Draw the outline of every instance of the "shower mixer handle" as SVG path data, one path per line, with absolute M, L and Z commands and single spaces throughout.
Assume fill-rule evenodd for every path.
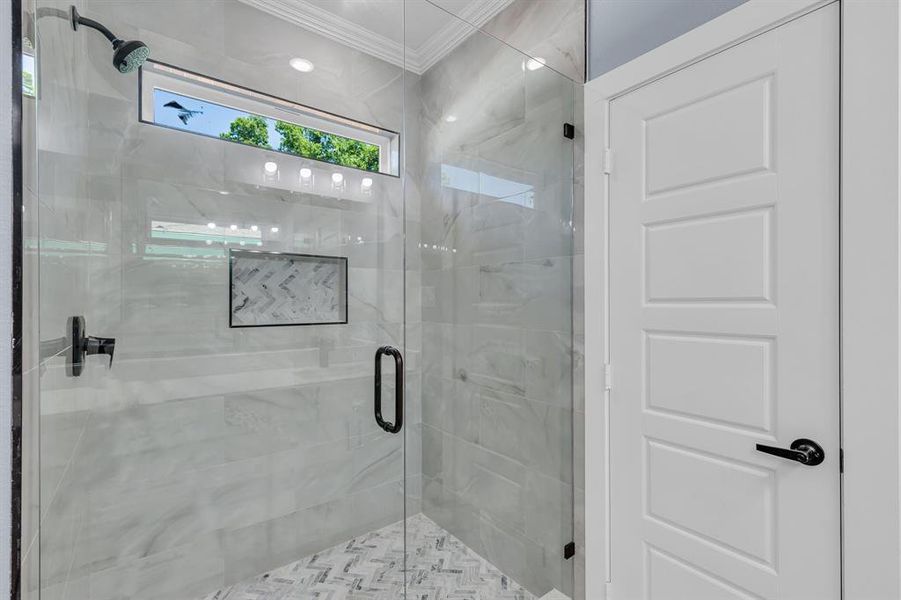
M 67 358 L 67 372 L 69 376 L 78 377 L 83 373 L 85 357 L 91 355 L 104 355 L 109 357 L 108 367 L 111 368 L 113 360 L 116 342 L 115 338 L 89 336 L 85 335 L 85 320 L 83 316 L 74 316 L 69 318 L 69 327 L 71 346 Z
M 95 355 L 100 354 L 109 356 L 108 366 L 110 369 L 112 365 L 116 341 L 115 338 L 108 338 L 89 336 L 84 340 L 84 350 L 86 355 Z
M 825 453 L 822 447 L 814 441 L 808 439 L 800 438 L 793 441 L 789 449 L 757 444 L 756 447 L 757 451 L 798 462 L 807 466 L 815 466 L 820 464 L 824 461 Z

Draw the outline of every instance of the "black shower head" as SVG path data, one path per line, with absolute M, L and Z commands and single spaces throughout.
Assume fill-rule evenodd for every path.
M 114 66 L 122 73 L 127 73 L 135 70 L 141 66 L 149 56 L 149 48 L 142 42 L 137 40 L 125 41 L 120 41 L 120 43 L 113 43 L 115 49 L 113 59 Z
M 70 17 L 73 29 L 77 30 L 80 24 L 94 29 L 103 34 L 111 43 L 114 51 L 113 64 L 118 71 L 122 73 L 132 72 L 141 66 L 149 56 L 149 48 L 142 42 L 137 40 L 127 41 L 119 39 L 107 28 L 98 22 L 79 15 L 74 4 L 70 9 Z

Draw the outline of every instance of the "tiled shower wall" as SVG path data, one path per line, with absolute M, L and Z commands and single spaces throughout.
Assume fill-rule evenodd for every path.
M 532 592 L 540 595 L 554 588 L 581 595 L 581 582 L 573 586 L 573 573 L 582 578 L 582 535 L 573 531 L 573 514 L 582 515 L 581 470 L 582 410 L 581 385 L 573 385 L 581 376 L 581 306 L 572 295 L 580 280 L 581 244 L 574 235 L 581 236 L 581 159 L 574 160 L 574 146 L 562 137 L 562 123 L 575 121 L 581 136 L 581 86 L 548 69 L 525 69 L 526 58 L 494 38 L 508 41 L 579 81 L 584 67 L 581 2 L 515 2 L 483 28 L 492 34 L 471 37 L 421 77 L 421 127 L 425 150 L 422 168 L 422 273 L 423 355 L 423 512 Z M 489 191 L 491 177 L 531 185 L 531 196 L 500 197 Z M 580 553 L 573 561 L 563 561 L 563 545 L 576 538 Z
M 41 584 L 44 600 L 187 599 L 290 562 L 312 552 L 403 518 L 404 439 L 378 430 L 372 416 L 372 355 L 380 344 L 404 345 L 404 201 L 400 179 L 376 175 L 372 196 L 361 194 L 359 171 L 343 170 L 349 186 L 343 193 L 329 190 L 329 166 L 137 123 L 137 75 L 121 75 L 113 70 L 108 42 L 91 30 L 73 31 L 65 20 L 50 15 L 39 17 L 40 72 L 38 110 L 38 191 L 29 208 L 39 215 L 40 243 L 40 335 L 47 340 L 64 335 L 67 316 L 85 315 L 89 334 L 117 337 L 116 358 L 110 371 L 97 358 L 80 379 L 65 378 L 61 357 L 47 358 L 32 372 L 41 374 L 41 395 L 28 405 L 41 411 Z M 233 0 L 84 0 L 77 8 L 125 37 L 145 40 L 157 60 L 396 130 L 403 128 L 404 77 L 400 68 L 332 42 Z M 349 259 L 349 323 L 343 326 L 228 329 L 227 245 L 159 236 L 153 222 L 261 226 L 263 249 L 345 256 Z M 418 294 L 409 294 L 407 346 L 407 499 L 410 513 L 419 513 Z M 317 70 L 304 76 L 288 68 L 288 60 L 297 54 L 314 61 Z M 318 183 L 315 193 L 300 188 L 299 167 L 312 166 Z M 279 182 L 264 182 L 260 176 L 266 159 L 280 164 Z M 40 8 L 66 8 L 69 2 L 41 2 Z M 395 10 L 401 28 L 401 4 L 388 2 L 384 10 Z M 26 548 L 34 556 L 36 540 L 26 540 Z M 405 279 L 418 286 L 417 274 Z

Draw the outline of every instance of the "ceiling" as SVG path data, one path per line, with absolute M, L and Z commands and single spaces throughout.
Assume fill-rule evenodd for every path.
M 402 67 L 417 74 L 423 73 L 465 39 L 478 27 L 482 25 L 510 4 L 513 0 L 385 0 L 240 0 L 247 4 L 338 42 Z

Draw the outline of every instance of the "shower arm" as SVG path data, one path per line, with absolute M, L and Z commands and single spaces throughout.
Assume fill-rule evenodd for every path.
M 77 30 L 79 24 L 96 30 L 103 34 L 110 42 L 115 47 L 117 43 L 122 41 L 117 37 L 106 27 L 100 23 L 92 19 L 80 16 L 73 5 L 71 8 L 71 19 L 73 30 Z

